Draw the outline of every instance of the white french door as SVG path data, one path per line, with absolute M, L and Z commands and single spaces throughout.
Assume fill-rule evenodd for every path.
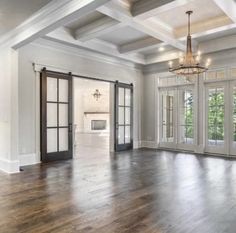
M 159 89 L 159 101 L 160 111 L 159 117 L 160 121 L 159 126 L 159 135 L 160 139 L 159 142 L 161 147 L 188 150 L 193 150 L 195 142 L 194 121 L 194 88 L 193 84 L 188 86 L 179 87 L 171 88 L 163 88 Z
M 206 147 L 205 152 L 216 153 L 236 156 L 236 81 L 226 81 L 224 82 L 220 82 L 217 84 L 210 84 L 206 85 L 206 120 L 205 118 L 206 126 L 206 131 L 205 135 L 206 141 L 205 140 Z

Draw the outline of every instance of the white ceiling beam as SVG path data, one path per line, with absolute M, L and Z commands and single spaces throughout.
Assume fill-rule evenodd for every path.
M 110 2 L 98 8 L 98 11 L 106 15 L 130 26 L 135 29 L 140 31 L 148 35 L 164 42 L 168 44 L 181 50 L 184 50 L 185 48 L 184 44 L 180 41 L 176 39 L 175 38 L 173 32 L 168 29 L 170 28 L 166 28 L 162 23 L 158 23 L 156 20 L 148 19 L 144 21 L 133 17 L 128 9 L 125 8 L 120 5 L 114 3 L 114 2 Z
M 232 25 L 232 22 L 227 16 L 223 15 L 224 16 L 220 16 L 212 18 L 213 19 L 206 20 L 191 24 L 191 33 L 192 35 L 209 31 L 210 33 L 212 29 L 214 30 L 215 28 L 218 32 L 221 27 L 222 29 L 222 30 L 228 26 Z M 185 26 L 183 27 L 182 27 L 175 29 L 174 33 L 176 37 L 177 38 L 181 38 L 186 36 L 187 34 L 187 27 Z
M 104 54 L 114 57 L 120 58 L 129 61 L 131 61 L 138 64 L 145 64 L 145 60 L 143 55 L 139 54 L 120 54 L 118 47 L 112 44 L 97 39 L 86 41 L 88 42 L 82 42 L 78 40 L 75 40 L 73 36 L 67 28 L 60 28 L 46 35 L 45 38 L 48 39 L 63 43 L 71 46 L 80 47 L 95 51 Z
M 45 7 L 43 11 L 37 17 L 32 20 L 29 19 L 28 27 L 24 27 L 24 30 L 21 31 L 11 40 L 11 38 L 8 38 L 9 41 L 10 39 L 12 48 L 17 49 L 50 32 L 62 26 L 83 16 L 95 10 L 99 7 L 108 2 L 110 0 L 73 0 L 67 1 L 69 0 L 59 1 L 54 1 L 54 5 L 50 5 L 50 8 Z M 63 2 L 59 5 L 58 2 Z M 18 27 L 22 27 L 21 25 Z M 15 29 L 18 30 L 20 29 Z
M 235 23 L 236 23 L 236 4 L 235 0 L 214 0 L 214 1 L 218 6 L 219 7 L 220 7 L 222 11 L 224 11 L 227 16 Z
M 148 18 L 156 16 L 161 13 L 175 8 L 184 5 L 193 0 L 149 0 L 142 0 L 135 2 L 132 7 L 131 10 L 133 16 L 142 20 L 148 19 Z
M 104 34 L 106 34 L 116 30 L 124 26 L 123 24 L 118 21 L 106 16 L 103 17 L 87 25 L 76 30 L 75 31 L 75 37 L 77 40 L 84 41 L 90 40 L 100 36 Z
M 152 47 L 157 47 L 157 45 L 162 46 L 163 46 L 164 43 L 154 38 L 150 37 L 147 38 L 138 40 L 130 43 L 124 44 L 120 46 L 119 45 L 119 50 L 123 55 L 123 53 L 138 52 L 142 51 L 146 49 L 150 49 Z

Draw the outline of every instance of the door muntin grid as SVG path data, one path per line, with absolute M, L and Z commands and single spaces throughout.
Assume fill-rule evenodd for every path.
M 122 87 L 118 87 L 118 144 L 127 144 L 131 143 L 131 89 L 129 88 Z
M 65 151 L 69 151 L 69 140 L 68 135 L 70 123 L 69 125 L 69 98 L 68 91 L 69 81 L 66 79 L 50 77 L 47 77 L 47 101 L 46 99 L 47 113 L 47 153 L 52 153 Z
M 162 108 L 161 113 L 162 114 L 161 131 L 162 138 L 161 139 L 162 142 L 174 142 L 174 119 L 174 113 L 173 115 L 174 107 L 174 91 L 172 90 L 168 90 L 166 91 L 161 91 L 161 104 Z
M 207 142 L 209 146 L 224 146 L 224 135 L 225 127 L 224 129 L 225 104 L 225 100 L 224 87 L 209 87 L 208 90 L 208 98 L 207 103 L 208 107 L 207 116 L 207 125 L 208 123 L 207 132 Z
M 117 82 L 116 81 L 115 88 L 115 151 L 119 151 L 128 150 L 133 148 L 133 94 L 133 85 L 131 84 L 125 84 Z
M 179 96 L 178 103 L 178 112 L 179 116 L 178 117 L 179 121 L 178 128 L 178 135 L 179 133 L 178 139 L 178 143 L 185 144 L 193 144 L 194 142 L 194 96 L 193 91 L 194 90 L 190 89 L 185 88 L 187 89 L 179 89 L 178 92 L 178 98 Z

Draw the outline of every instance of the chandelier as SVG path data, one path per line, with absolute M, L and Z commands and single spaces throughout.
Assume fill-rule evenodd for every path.
M 194 12 L 192 11 L 187 11 L 186 13 L 188 16 L 188 28 L 187 45 L 187 49 L 185 55 L 181 54 L 180 53 L 179 60 L 179 64 L 175 66 L 173 66 L 173 62 L 171 60 L 169 63 L 169 71 L 177 75 L 181 75 L 185 76 L 198 74 L 203 73 L 207 71 L 211 61 L 210 59 L 207 59 L 205 63 L 205 66 L 200 63 L 201 59 L 201 53 L 199 50 L 196 55 L 193 55 L 192 50 L 192 45 L 190 31 L 190 15 Z
M 96 89 L 94 93 L 93 95 L 92 93 L 93 96 L 96 100 L 97 102 L 99 98 L 100 98 L 102 94 L 100 93 L 98 89 Z

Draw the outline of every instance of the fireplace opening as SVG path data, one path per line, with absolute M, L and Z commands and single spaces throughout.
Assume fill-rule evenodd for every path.
M 106 130 L 107 122 L 106 120 L 91 120 L 91 130 Z

